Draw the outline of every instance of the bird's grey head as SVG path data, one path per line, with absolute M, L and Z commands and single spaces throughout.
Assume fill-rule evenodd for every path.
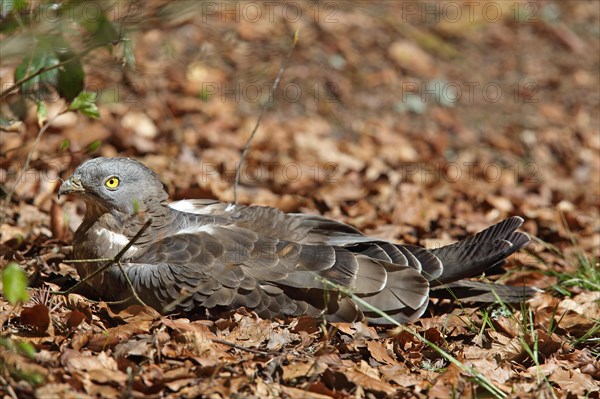
M 127 158 L 95 158 L 80 165 L 69 179 L 63 182 L 57 195 L 70 194 L 80 195 L 86 203 L 87 212 L 100 213 L 116 211 L 130 215 L 136 213 L 140 210 L 144 210 L 149 203 L 166 201 L 167 195 L 156 173 L 149 169 L 141 163 L 135 160 Z

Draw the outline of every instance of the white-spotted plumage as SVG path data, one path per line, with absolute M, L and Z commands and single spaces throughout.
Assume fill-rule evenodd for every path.
M 94 230 L 94 234 L 95 233 L 99 242 L 104 242 L 109 243 L 107 250 L 116 253 L 120 252 L 130 241 L 125 235 L 111 231 L 105 228 L 99 228 Z M 124 259 L 131 258 L 138 252 L 139 248 L 134 245 L 132 245 L 125 253 L 123 256 Z

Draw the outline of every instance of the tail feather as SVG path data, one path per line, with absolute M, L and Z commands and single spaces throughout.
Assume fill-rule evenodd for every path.
M 450 283 L 459 280 L 475 276 L 484 272 L 488 269 L 501 265 L 504 259 L 528 243 L 530 239 L 525 233 L 514 231 L 523 224 L 523 219 L 515 216 L 507 219 L 480 232 L 462 241 L 430 251 L 440 259 L 443 265 L 443 271 L 439 278 L 431 282 L 432 287 Z
M 421 268 L 421 272 L 425 278 L 429 281 L 433 281 L 439 278 L 443 272 L 444 266 L 439 258 L 430 251 L 424 248 L 413 245 L 405 244 L 402 246 L 413 254 L 418 260 L 420 264 Z

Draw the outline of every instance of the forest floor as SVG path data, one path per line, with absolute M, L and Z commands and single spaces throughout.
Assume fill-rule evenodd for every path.
M 600 397 L 600 116 L 600 7 L 596 1 L 539 1 L 426 2 L 348 2 L 230 3 L 149 1 L 140 8 L 130 36 L 137 69 L 126 70 L 116 52 L 94 51 L 84 59 L 87 86 L 99 93 L 100 119 L 93 120 L 69 111 L 57 118 L 36 143 L 39 128 L 33 111 L 15 130 L 1 132 L 0 182 L 3 192 L 0 266 L 16 261 L 29 275 L 31 301 L 15 306 L 0 296 L 0 390 L 5 398 L 165 397 L 348 398 L 417 397 Z M 509 259 L 507 275 L 489 277 L 510 285 L 528 284 L 542 291 L 524 304 L 514 306 L 432 301 L 423 318 L 403 328 L 327 322 L 307 317 L 263 320 L 244 308 L 223 314 L 162 316 L 139 305 L 120 311 L 73 293 L 67 298 L 47 294 L 64 282 L 79 279 L 69 260 L 73 233 L 82 219 L 83 203 L 56 195 L 60 183 L 84 160 L 98 156 L 129 156 L 140 160 L 157 172 L 174 200 L 192 197 L 233 201 L 233 178 L 242 151 L 298 28 L 299 40 L 242 167 L 238 202 L 274 206 L 286 211 L 320 214 L 355 226 L 370 235 L 433 248 L 462 238 L 513 214 L 522 216 L 533 243 Z M 11 82 L 16 63 L 1 61 L 1 85 Z M 411 333 L 422 335 L 460 362 L 456 364 Z M 48 104 L 49 117 L 65 105 L 59 101 Z

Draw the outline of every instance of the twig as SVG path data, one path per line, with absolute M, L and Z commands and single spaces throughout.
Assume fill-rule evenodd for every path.
M 138 232 L 129 241 L 114 258 L 110 260 L 101 267 L 89 275 L 84 278 L 72 287 L 64 291 L 53 291 L 52 293 L 56 295 L 68 295 L 74 291 L 78 288 L 83 284 L 93 278 L 97 275 L 103 272 L 116 263 L 119 263 L 124 255 L 133 245 L 141 236 L 151 224 L 152 220 L 150 217 Z M 128 280 L 128 277 L 121 268 L 121 269 Z
M 39 131 L 37 136 L 27 156 L 24 166 L 20 171 L 18 176 L 13 186 L 9 190 L 5 198 L 2 208 L 2 214 L 0 217 L 0 225 L 4 224 L 4 220 L 6 215 L 6 208 L 10 202 L 11 198 L 15 191 L 24 174 L 28 169 L 35 150 L 40 141 L 42 136 L 51 125 L 55 121 L 57 117 L 63 114 L 66 110 L 65 108 L 58 113 L 46 122 Z
M 233 203 L 237 205 L 237 194 L 240 177 L 241 169 L 252 141 L 257 131 L 261 121 L 267 109 L 272 105 L 272 101 L 268 101 L 262 105 L 260 113 L 255 125 L 249 137 L 244 146 L 240 157 L 240 161 L 237 166 L 234 183 L 234 196 Z M 289 61 L 298 41 L 299 33 L 299 28 L 294 33 L 292 45 L 280 68 L 269 94 L 269 99 L 272 99 L 278 86 L 283 73 L 287 67 Z
M 1 92 L 0 93 L 0 100 L 4 99 L 7 96 L 14 90 L 18 88 L 30 80 L 42 74 L 61 67 L 74 60 L 79 56 L 75 56 L 71 58 L 53 65 L 40 68 L 38 71 L 21 79 Z
M 61 261 L 64 263 L 70 264 L 71 263 L 85 263 L 102 262 L 113 261 L 113 258 L 99 258 L 95 259 L 74 259 Z
M 135 288 L 132 283 L 131 280 L 123 268 L 120 261 L 116 262 L 116 263 L 119 269 L 123 275 L 127 283 L 130 292 L 136 301 L 143 306 L 148 306 L 138 295 L 135 290 Z
M 82 52 L 71 57 L 54 65 L 43 67 L 37 71 L 30 75 L 24 77 L 7 88 L 0 93 L 0 100 L 2 100 L 10 94 L 14 90 L 21 87 L 25 83 L 42 74 L 64 66 L 65 65 L 73 61 L 80 59 L 84 57 L 92 51 L 97 48 L 103 47 L 112 44 L 117 44 L 114 42 L 110 42 L 108 43 L 95 45 L 83 50 Z M 119 38 L 116 42 L 120 42 L 124 40 L 123 38 Z

